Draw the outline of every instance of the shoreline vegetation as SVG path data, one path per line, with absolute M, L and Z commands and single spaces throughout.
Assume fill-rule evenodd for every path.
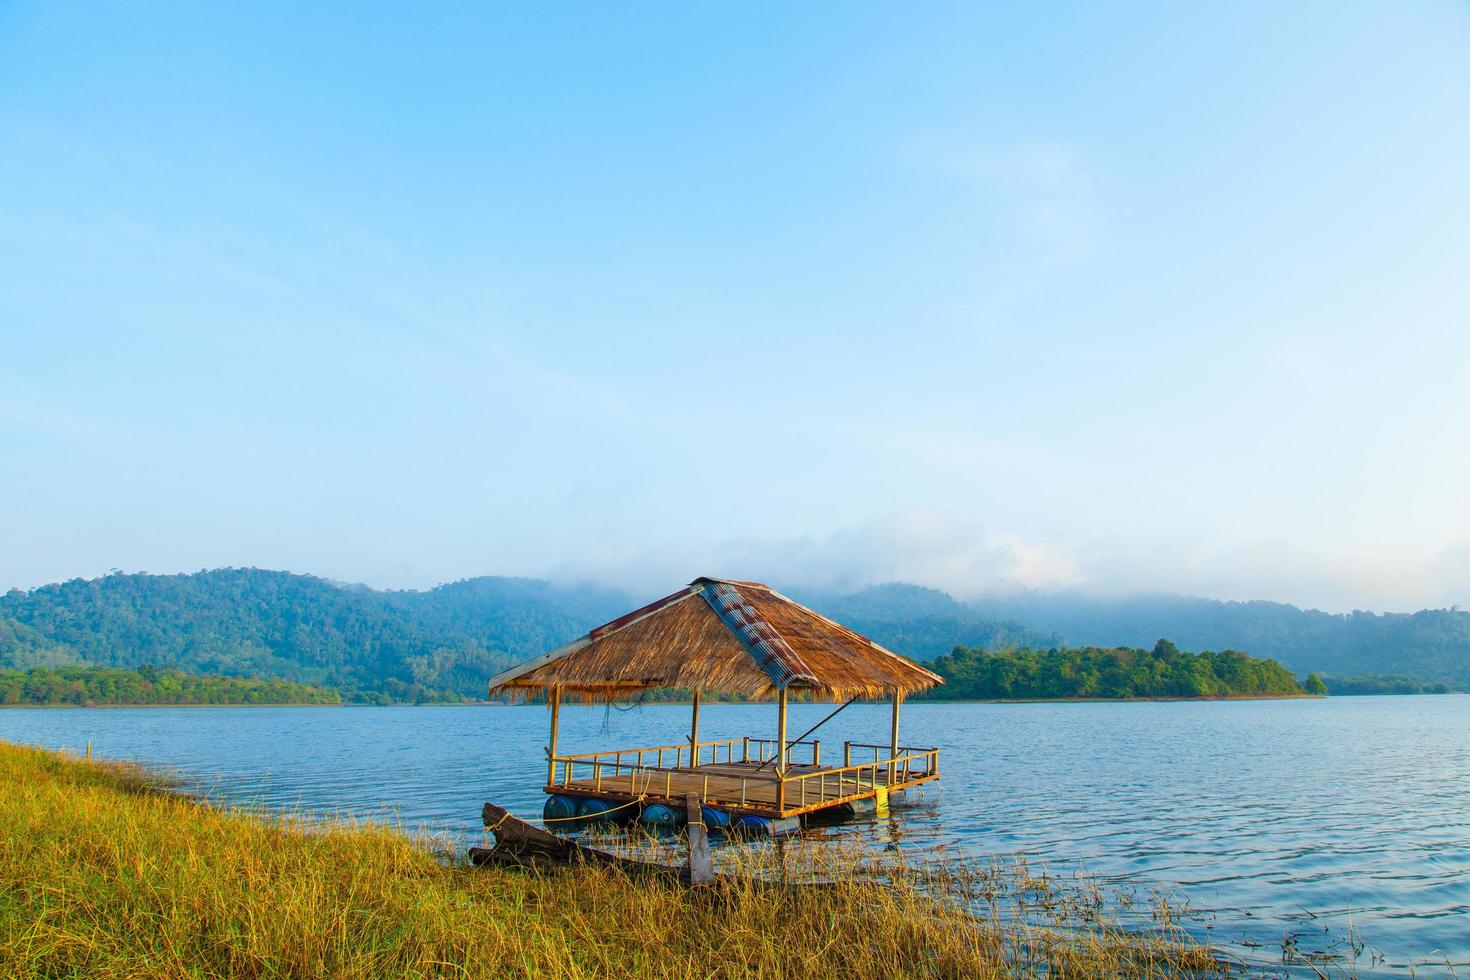
M 155 706 L 330 705 L 343 703 L 340 693 L 330 689 L 283 680 L 187 673 L 176 669 L 161 669 L 146 665 L 133 670 L 93 666 L 36 667 L 29 670 L 0 670 L 0 706 Z
M 1311 698 L 1329 695 L 1426 694 L 1454 693 L 1448 688 L 1399 677 L 1308 678 L 1300 685 L 1278 664 L 1228 651 L 1224 654 L 1160 654 L 1156 651 L 1116 649 L 987 651 L 957 648 L 954 654 L 925 665 L 947 677 L 947 686 L 917 697 L 916 701 L 999 704 L 1236 701 Z M 510 701 L 447 697 L 413 700 L 351 699 L 330 688 L 279 680 L 198 674 L 146 666 L 133 670 L 88 666 L 0 670 L 0 707 L 125 707 L 474 706 L 501 705 Z M 685 705 L 692 703 L 691 691 L 680 689 L 651 690 L 638 704 Z M 767 703 L 705 694 L 704 703 Z M 1209 693 L 1178 693 L 1182 684 L 1206 689 Z M 1152 693 L 1075 693 L 1143 689 Z M 1225 663 L 1223 682 L 1212 664 Z
M 838 851 L 809 841 L 787 850 L 755 845 L 716 849 L 723 880 L 697 890 L 633 879 L 614 869 L 584 865 L 536 870 L 473 869 L 441 844 L 378 825 L 313 820 L 214 807 L 168 789 L 158 778 L 132 764 L 95 762 L 0 742 L 0 975 L 13 976 L 462 977 L 523 976 L 591 977 L 844 976 L 854 980 L 898 976 L 1214 976 L 1232 969 L 1187 935 L 1165 896 L 1139 901 L 1122 925 L 1095 884 L 1059 881 L 1024 866 L 959 869 L 952 864 L 920 867 L 869 849 Z M 648 844 L 648 855 L 670 851 L 668 842 Z
M 929 700 L 1063 700 L 1203 699 L 1241 697 L 1286 697 L 1329 693 L 1321 678 L 1314 674 L 1301 682 L 1282 664 L 1236 651 L 1185 653 L 1168 639 L 1160 639 L 1151 650 L 1117 647 L 985 650 L 960 647 L 926 665 L 945 679 L 945 685 L 921 696 Z

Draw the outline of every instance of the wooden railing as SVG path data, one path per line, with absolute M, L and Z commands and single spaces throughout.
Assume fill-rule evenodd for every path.
M 888 788 L 905 785 L 915 780 L 937 777 L 939 748 L 913 749 L 903 748 L 899 755 L 888 757 L 876 752 L 874 761 L 784 776 L 779 788 L 784 799 L 778 800 L 784 808 L 794 805 L 803 808 L 808 805 L 808 790 L 813 790 L 814 802 L 827 801 L 830 780 L 838 798 L 865 795 L 866 791 L 880 787 Z M 854 793 L 846 793 L 848 777 L 854 782 Z M 852 747 L 881 748 L 885 754 L 888 747 L 849 745 L 847 755 Z
M 647 747 L 557 756 L 552 759 L 549 792 L 560 786 L 591 783 L 595 791 L 676 798 L 673 783 L 675 774 L 702 775 L 701 796 L 707 803 L 751 806 L 750 790 L 754 786 L 774 788 L 775 809 L 780 812 L 822 803 L 831 804 L 870 795 L 879 787 L 890 788 L 938 776 L 938 748 L 900 747 L 896 753 L 884 745 L 844 742 L 842 766 L 822 768 L 820 740 L 787 743 L 787 766 L 780 771 L 774 766 L 742 772 L 701 772 L 701 767 L 727 763 L 771 763 L 778 751 L 777 740 L 747 737 L 698 743 Z M 811 748 L 811 768 L 793 772 L 790 767 L 791 749 L 804 745 Z
M 702 742 L 692 747 L 687 743 L 556 756 L 555 762 L 622 764 L 631 757 L 635 766 L 649 766 L 652 759 L 652 768 L 664 769 L 668 763 L 674 768 L 696 768 L 700 765 L 754 761 L 760 763 L 771 761 L 778 752 L 777 740 L 751 737 Z M 800 746 L 811 746 L 812 765 L 820 765 L 820 740 L 787 743 L 787 765 L 791 764 L 792 751 Z

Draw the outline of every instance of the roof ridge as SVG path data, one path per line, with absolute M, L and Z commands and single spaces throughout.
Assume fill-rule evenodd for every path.
M 793 681 L 802 680 L 810 684 L 818 684 L 820 680 L 791 645 L 770 622 L 748 603 L 740 591 L 740 584 L 719 580 L 705 580 L 698 591 L 727 629 L 731 632 L 779 690 L 785 690 Z
M 699 576 L 690 583 L 691 587 L 698 586 L 704 583 L 712 583 L 729 585 L 737 587 L 756 588 L 771 592 L 775 591 L 767 584 L 758 582 L 721 578 L 710 576 Z

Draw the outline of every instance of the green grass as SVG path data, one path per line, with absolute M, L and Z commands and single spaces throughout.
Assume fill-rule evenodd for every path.
M 1101 904 L 1051 899 L 1045 881 L 1026 883 L 1033 906 L 1020 915 L 979 876 L 905 868 L 867 853 L 757 847 L 721 849 L 731 881 L 703 891 L 633 880 L 613 870 L 584 866 L 529 872 L 464 867 L 429 845 L 390 828 L 278 818 L 208 806 L 167 790 L 135 766 L 92 762 L 0 742 L 0 977 L 756 977 L 964 977 L 1046 972 L 1060 976 L 1193 974 L 1217 969 L 1212 955 L 1182 937 L 1164 916 L 1144 933 L 1122 931 L 1101 916 Z M 813 873 L 826 887 L 782 887 L 773 879 Z

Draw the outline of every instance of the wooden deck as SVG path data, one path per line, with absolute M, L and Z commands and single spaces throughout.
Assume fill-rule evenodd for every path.
M 772 741 L 748 738 L 700 744 L 693 754 L 687 745 L 631 749 L 554 758 L 546 793 L 603 799 L 620 804 L 633 800 L 681 805 L 688 794 L 696 794 L 707 804 L 737 815 L 748 814 L 777 818 L 799 816 L 909 788 L 938 778 L 938 749 L 900 747 L 896 753 L 889 747 L 844 742 L 841 764 L 822 766 L 820 743 L 791 743 L 787 753 L 810 751 L 810 762 L 788 762 L 784 772 L 776 772 Z

